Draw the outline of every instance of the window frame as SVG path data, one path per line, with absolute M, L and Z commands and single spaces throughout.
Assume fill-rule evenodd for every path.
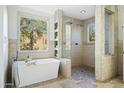
M 95 26 L 95 22 L 93 21 L 94 22 L 87 23 L 87 28 L 86 26 L 87 34 L 87 43 L 92 44 L 96 43 L 95 42 L 95 39 L 94 41 L 90 41 L 90 32 L 89 28 L 90 24 L 94 24 Z
M 18 11 L 17 14 L 18 15 L 17 20 L 17 35 L 18 33 L 17 38 L 18 46 L 17 44 L 18 48 L 18 51 L 21 52 L 47 52 L 49 50 L 49 46 L 50 38 L 49 39 L 50 35 L 50 19 L 47 17 L 43 16 L 30 13 L 24 12 L 22 12 Z M 21 34 L 20 27 L 20 23 L 21 17 L 31 18 L 34 19 L 38 20 L 39 19 L 47 22 L 47 49 L 43 50 L 21 50 L 20 47 L 20 38 Z

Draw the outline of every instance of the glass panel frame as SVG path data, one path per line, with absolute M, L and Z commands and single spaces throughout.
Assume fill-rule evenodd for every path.
M 113 35 L 114 34 L 113 27 L 112 23 L 113 25 L 112 21 L 113 23 L 113 17 L 112 19 L 113 15 L 113 12 L 107 9 L 105 9 L 105 15 L 104 20 L 105 24 L 104 22 L 105 34 L 105 55 L 113 55 L 114 53 L 114 46 L 113 48 L 114 44 Z
M 71 57 L 71 45 L 72 39 L 71 41 L 72 33 L 72 23 L 70 22 L 65 22 L 64 25 L 63 40 L 63 46 L 62 44 L 63 48 L 62 55 L 63 58 L 67 58 L 70 59 Z

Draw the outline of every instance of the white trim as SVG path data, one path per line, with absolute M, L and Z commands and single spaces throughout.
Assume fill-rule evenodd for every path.
M 48 51 L 50 46 L 49 47 L 50 43 L 49 45 L 50 41 L 50 19 L 48 17 L 36 15 L 29 13 L 22 12 L 18 11 L 17 14 L 17 25 L 18 23 L 17 28 L 17 41 L 18 43 L 17 48 L 18 52 L 47 52 Z M 29 17 L 37 20 L 40 19 L 41 20 L 42 18 L 43 21 L 47 21 L 47 49 L 43 50 L 20 50 L 20 17 Z
M 4 23 L 4 19 L 3 15 L 4 17 L 3 11 L 4 13 L 4 6 L 0 6 L 0 21 L 1 19 L 0 24 L 0 88 L 3 88 L 5 84 L 4 79 L 4 59 L 3 55 L 4 57 L 3 52 L 3 43 L 4 45 L 3 41 L 3 37 L 4 27 L 3 29 L 4 26 L 3 21 Z

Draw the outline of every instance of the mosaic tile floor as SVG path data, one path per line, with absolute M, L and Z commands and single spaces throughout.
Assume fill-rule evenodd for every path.
M 112 79 L 112 80 L 102 83 L 104 82 L 101 82 L 95 81 L 95 77 L 94 70 L 92 69 L 90 69 L 84 66 L 80 66 L 80 67 L 73 68 L 72 70 L 72 74 L 71 78 L 67 79 L 64 78 L 60 76 L 59 78 L 52 80 L 47 81 L 45 82 L 34 84 L 30 86 L 25 87 L 28 88 L 124 88 L 124 83 L 122 81 L 122 77 L 120 76 L 117 77 Z

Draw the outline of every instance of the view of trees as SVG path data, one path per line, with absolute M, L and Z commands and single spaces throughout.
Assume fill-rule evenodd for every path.
M 21 17 L 20 22 L 20 49 L 23 50 L 42 50 L 47 48 L 47 22 L 42 20 L 30 19 L 32 18 Z
M 92 24 L 88 24 L 90 25 L 89 28 L 89 41 L 95 41 L 95 24 L 94 23 L 90 23 Z
M 90 39 L 89 37 L 90 41 L 95 41 L 95 32 L 92 31 L 90 34 Z

